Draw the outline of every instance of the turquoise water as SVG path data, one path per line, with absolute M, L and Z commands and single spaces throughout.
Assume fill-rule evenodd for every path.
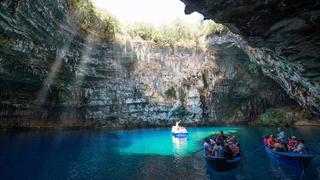
M 184 138 L 176 138 L 171 135 L 170 131 L 165 131 L 162 129 L 153 129 L 149 131 L 144 131 L 144 133 L 133 133 L 133 131 L 129 131 L 121 133 L 121 138 L 127 139 L 129 144 L 119 149 L 120 153 L 129 155 L 132 154 L 158 155 L 167 156 L 186 156 L 197 150 L 202 145 L 204 136 L 205 138 L 213 134 L 218 134 L 222 129 L 226 135 L 237 132 L 238 128 L 225 128 L 213 127 L 211 128 L 193 128 L 189 129 L 189 133 L 188 137 Z
M 50 130 L 14 132 L 0 132 L 0 179 L 28 179 L 32 180 L 41 179 L 128 179 L 132 180 L 137 179 L 221 179 L 225 180 L 230 179 L 257 179 L 261 180 L 278 179 L 303 179 L 307 180 L 320 179 L 320 165 L 319 156 L 315 156 L 310 167 L 306 168 L 302 176 L 294 170 L 282 166 L 270 160 L 264 150 L 252 153 L 256 148 L 261 146 L 262 135 L 268 133 L 276 133 L 275 129 L 243 127 L 222 127 L 188 128 L 189 134 L 186 139 L 175 139 L 171 137 L 170 128 L 143 129 L 123 131 L 89 130 Z M 192 155 L 192 153 L 202 147 L 203 138 L 219 131 L 223 129 L 226 134 L 232 134 L 237 136 L 243 152 L 246 157 L 246 161 L 242 160 L 239 166 L 232 171 L 222 172 L 217 172 L 211 169 L 206 163 L 201 152 Z M 294 135 L 305 138 L 308 146 L 314 150 L 320 151 L 320 129 L 315 127 L 304 127 L 300 128 L 286 128 L 287 136 Z

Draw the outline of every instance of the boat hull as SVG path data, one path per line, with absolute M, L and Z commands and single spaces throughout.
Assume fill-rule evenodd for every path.
M 229 160 L 225 158 L 216 158 L 212 156 L 205 155 L 205 158 L 208 166 L 217 171 L 226 171 L 231 170 L 235 168 L 239 165 L 241 158 L 240 156 L 235 157 L 234 159 Z
M 188 133 L 172 133 L 173 136 L 177 138 L 183 138 L 187 137 Z
M 281 152 L 275 151 L 266 146 L 265 145 L 265 149 L 269 157 L 273 160 L 279 162 L 279 164 L 283 165 L 287 167 L 298 169 L 300 170 L 307 167 L 310 163 L 313 156 L 312 154 L 308 153 L 302 153 L 304 154 L 289 152 Z

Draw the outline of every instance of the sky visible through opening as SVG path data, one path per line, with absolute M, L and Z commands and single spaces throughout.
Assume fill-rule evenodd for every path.
M 153 25 L 158 26 L 165 23 L 169 23 L 178 18 L 186 22 L 191 23 L 202 21 L 204 17 L 200 14 L 195 12 L 190 15 L 185 15 L 184 11 L 185 5 L 179 0 L 92 0 L 95 6 L 101 9 L 105 10 L 113 15 L 121 22 L 145 22 L 153 24 Z

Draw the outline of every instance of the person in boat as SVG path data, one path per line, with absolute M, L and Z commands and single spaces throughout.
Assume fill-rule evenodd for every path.
M 284 151 L 284 147 L 282 143 L 281 143 L 279 139 L 277 139 L 274 144 L 274 150 L 279 151 Z
M 213 153 L 213 148 L 211 144 L 209 139 L 207 137 L 204 142 L 204 143 L 203 147 L 204 145 L 205 155 L 212 155 Z
M 240 151 L 240 144 L 238 143 L 234 143 L 229 146 L 232 151 L 233 155 L 233 157 L 235 157 L 239 155 Z
M 289 140 L 288 148 L 289 152 L 293 151 L 296 147 L 297 145 L 296 137 L 295 136 L 291 136 L 291 138 Z
M 300 152 L 301 153 L 306 152 L 306 148 L 304 144 L 304 140 L 300 139 L 299 138 L 298 143 L 296 147 L 293 151 L 294 152 Z
M 263 140 L 264 145 L 267 145 L 268 143 L 268 141 L 269 135 L 264 135 Z
M 230 142 L 225 142 L 225 144 L 224 148 L 225 146 L 224 151 L 224 157 L 227 159 L 233 159 L 234 158 L 233 153 L 233 152 L 230 146 L 234 143 Z
M 213 148 L 214 156 L 217 158 L 223 158 L 224 157 L 223 148 L 220 142 L 216 142 L 215 146 Z
M 226 140 L 224 141 L 232 143 L 237 143 L 236 137 L 234 136 L 227 136 Z
M 208 139 L 210 140 L 210 144 L 212 144 L 212 145 L 216 143 L 215 139 L 214 141 L 215 138 L 213 137 Z
M 216 138 L 216 142 L 220 142 L 220 144 L 222 144 L 225 145 L 223 144 L 226 139 L 226 136 L 225 136 L 223 131 L 220 131 L 220 133 Z
M 278 127 L 277 130 L 278 130 L 277 139 L 281 141 L 280 142 L 284 148 L 285 151 L 288 151 L 287 146 L 287 144 L 284 130 L 282 128 Z
M 270 135 L 267 142 L 267 144 L 272 150 L 274 147 L 275 141 L 273 135 Z
M 277 139 L 278 139 L 282 142 L 283 142 L 287 141 L 285 139 L 285 132 L 279 127 L 276 129 L 278 130 Z

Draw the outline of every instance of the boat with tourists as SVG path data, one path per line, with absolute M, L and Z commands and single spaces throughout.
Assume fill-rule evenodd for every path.
M 296 169 L 302 170 L 310 164 L 311 160 L 313 157 L 313 153 L 311 153 L 309 149 L 306 147 L 303 139 L 297 139 L 294 135 L 289 138 L 288 137 L 289 143 L 285 138 L 285 132 L 279 128 L 278 129 L 279 132 L 276 138 L 272 135 L 265 135 L 263 141 L 265 150 L 270 158 L 273 160 L 275 160 L 281 164 L 285 165 L 289 167 L 298 168 Z
M 231 170 L 235 168 L 240 164 L 241 158 L 240 145 L 237 141 L 235 137 L 236 136 L 224 136 L 223 131 L 221 131 L 219 135 L 215 137 L 211 138 L 206 138 L 204 144 L 204 156 L 209 167 L 217 171 L 226 171 Z
M 277 151 L 272 149 L 266 145 L 265 148 L 266 151 L 270 158 L 277 161 L 282 164 L 288 165 L 288 166 L 300 169 L 302 169 L 306 167 L 310 164 L 312 157 L 313 159 L 313 154 L 308 152 L 304 153 L 298 152 L 283 152 Z
M 185 127 L 179 126 L 179 124 L 181 121 L 182 120 L 178 121 L 177 121 L 175 125 L 176 126 L 172 126 L 171 132 L 173 136 L 179 138 L 183 138 L 187 137 L 188 133 L 187 129 Z

